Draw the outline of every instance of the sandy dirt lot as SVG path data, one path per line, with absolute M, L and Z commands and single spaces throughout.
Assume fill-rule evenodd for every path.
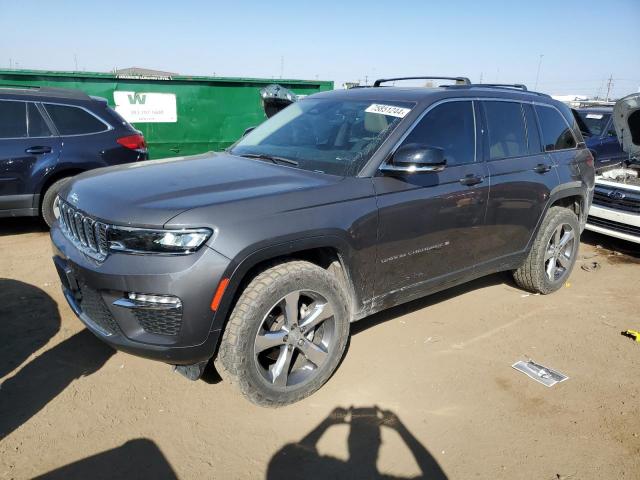
M 514 286 L 507 274 L 494 275 L 377 315 L 354 325 L 350 347 L 339 370 L 324 388 L 304 402 L 274 411 L 254 406 L 210 372 L 206 381 L 191 382 L 171 371 L 171 367 L 110 350 L 84 329 L 65 303 L 52 262 L 47 234 L 36 221 L 1 219 L 0 232 L 0 478 L 91 478 L 278 479 L 282 478 L 575 479 L 640 479 L 640 344 L 620 335 L 621 330 L 640 327 L 640 252 L 631 244 L 611 241 L 601 236 L 585 235 L 578 264 L 568 284 L 552 296 L 528 295 Z M 571 379 L 548 389 L 511 368 L 515 361 L 530 358 L 567 374 Z M 579 268 L 596 261 L 601 268 L 590 272 Z

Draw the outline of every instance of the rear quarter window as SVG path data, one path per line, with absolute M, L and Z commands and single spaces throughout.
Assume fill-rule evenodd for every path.
M 543 138 L 543 144 L 546 151 L 551 151 L 575 148 L 577 143 L 572 130 L 567 123 L 567 120 L 553 107 L 541 105 L 536 105 L 535 109 L 539 119 Z
M 108 126 L 103 122 L 88 112 L 81 108 L 73 106 L 49 104 L 44 104 L 47 112 L 53 121 L 60 135 L 78 135 L 102 132 L 107 130 Z

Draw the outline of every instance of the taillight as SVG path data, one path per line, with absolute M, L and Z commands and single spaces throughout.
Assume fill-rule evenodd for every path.
M 139 134 L 129 135 L 130 136 L 121 137 L 117 139 L 117 143 L 129 149 L 140 151 L 146 151 L 147 147 L 143 135 Z

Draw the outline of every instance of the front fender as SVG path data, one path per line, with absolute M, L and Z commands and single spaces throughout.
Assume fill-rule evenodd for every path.
M 225 324 L 231 309 L 241 289 L 245 286 L 247 274 L 257 266 L 270 260 L 285 257 L 291 257 L 298 253 L 314 249 L 325 248 L 331 248 L 336 250 L 340 261 L 353 291 L 353 300 L 357 308 L 361 305 L 363 300 L 367 295 L 367 288 L 365 284 L 357 279 L 358 274 L 352 267 L 353 250 L 345 239 L 335 235 L 318 235 L 299 238 L 263 247 L 250 247 L 244 250 L 235 258 L 230 263 L 225 272 L 223 278 L 228 278 L 229 282 L 219 307 L 215 313 L 211 330 L 222 330 Z

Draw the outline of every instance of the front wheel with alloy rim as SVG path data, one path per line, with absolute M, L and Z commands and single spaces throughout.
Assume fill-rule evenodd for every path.
M 266 406 L 281 406 L 301 400 L 319 389 L 330 377 L 338 365 L 344 353 L 349 334 L 349 319 L 345 294 L 336 278 L 326 270 L 314 264 L 303 261 L 289 261 L 274 266 L 257 275 L 243 291 L 231 315 L 223 337 L 216 363 L 222 367 L 224 375 L 239 386 L 243 394 L 255 403 Z
M 551 207 L 547 213 L 540 228 L 527 258 L 521 267 L 514 272 L 514 279 L 519 286 L 525 289 L 536 293 L 547 294 L 558 290 L 567 280 L 575 264 L 579 246 L 580 228 L 578 219 L 574 212 L 566 208 L 560 207 Z
M 48 187 L 43 196 L 41 204 L 41 216 L 48 227 L 52 226 L 59 216 L 59 210 L 57 202 L 57 197 L 60 191 L 69 180 L 69 176 L 56 181 Z

